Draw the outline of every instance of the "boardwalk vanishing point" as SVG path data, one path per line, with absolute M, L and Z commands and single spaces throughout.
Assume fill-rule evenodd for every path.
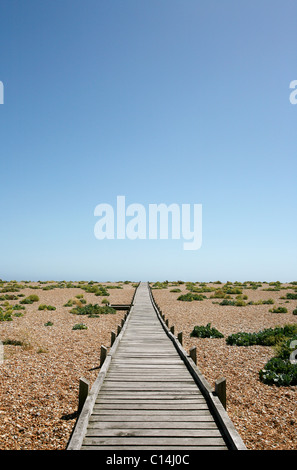
M 247 450 L 218 397 L 214 394 L 209 385 L 195 364 L 165 324 L 155 303 L 148 283 L 140 283 L 136 291 L 131 308 L 123 327 L 113 344 L 85 401 L 68 444 L 67 450 L 208 450 Z

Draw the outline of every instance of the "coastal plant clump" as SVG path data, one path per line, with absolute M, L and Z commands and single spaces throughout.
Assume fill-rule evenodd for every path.
M 70 310 L 70 313 L 78 315 L 88 315 L 88 317 L 98 317 L 99 315 L 106 314 L 115 314 L 116 310 L 111 307 L 107 305 L 101 306 L 97 304 L 90 304 L 82 306 L 77 306 L 74 308 Z
M 89 284 L 85 286 L 81 286 L 80 285 L 81 289 L 85 290 L 85 292 L 89 293 L 93 293 L 97 296 L 108 296 L 110 295 L 106 288 L 102 285 L 97 285 Z
M 225 336 L 215 328 L 211 327 L 211 323 L 209 323 L 205 326 L 195 326 L 190 335 L 191 337 L 208 338 L 222 338 Z
M 287 308 L 283 307 L 276 307 L 272 309 L 269 309 L 269 312 L 274 313 L 286 313 L 288 312 Z
M 291 324 L 293 325 L 288 324 L 283 327 L 269 328 L 256 332 L 248 333 L 244 332 L 240 332 L 232 334 L 227 337 L 226 342 L 228 345 L 245 346 L 259 345 L 268 346 L 273 346 L 297 334 L 297 324 Z
M 263 369 L 259 370 L 259 377 L 262 382 L 269 385 L 286 386 L 290 386 L 297 385 L 297 367 L 295 350 L 297 352 L 297 334 L 279 344 L 276 349 L 277 351 L 276 355 L 267 362 Z M 291 355 L 294 355 L 294 361 L 291 361 Z
M 85 324 L 81 323 L 79 324 L 77 324 L 72 327 L 72 330 L 81 330 L 88 329 L 88 328 Z
M 208 297 L 204 296 L 206 295 L 197 294 L 190 292 L 189 293 L 181 295 L 177 298 L 177 300 L 184 301 L 201 301 Z
M 47 310 L 49 311 L 56 310 L 56 307 L 49 305 L 44 304 L 40 304 L 38 308 L 38 310 Z
M 31 294 L 33 295 L 30 295 L 24 299 L 20 301 L 20 304 L 33 304 L 35 302 L 39 301 L 39 297 L 37 295 Z

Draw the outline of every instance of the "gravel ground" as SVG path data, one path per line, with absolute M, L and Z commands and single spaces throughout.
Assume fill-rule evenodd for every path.
M 232 306 L 221 306 L 212 302 L 222 300 L 210 298 L 211 293 L 203 294 L 209 297 L 202 301 L 185 302 L 176 300 L 178 296 L 187 292 L 185 284 L 179 286 L 181 293 L 169 292 L 173 287 L 165 289 L 154 289 L 153 294 L 156 301 L 169 322 L 169 327 L 174 325 L 176 333 L 183 331 L 183 346 L 188 352 L 192 346 L 197 346 L 197 365 L 213 388 L 216 380 L 222 376 L 226 378 L 227 388 L 227 411 L 248 449 L 257 450 L 290 450 L 297 449 L 297 414 L 296 410 L 297 386 L 280 387 L 263 384 L 259 379 L 259 371 L 275 353 L 274 347 L 254 346 L 230 346 L 226 344 L 226 336 L 242 331 L 249 332 L 257 332 L 265 328 L 279 326 L 289 323 L 297 323 L 297 316 L 291 313 L 297 306 L 297 300 L 287 301 L 279 298 L 294 290 L 268 291 L 262 290 L 269 287 L 266 283 L 256 290 L 244 289 L 242 294 L 248 296 L 248 301 L 273 298 L 275 305 L 253 305 L 240 307 Z M 199 338 L 189 337 L 195 325 L 204 325 L 209 323 L 225 335 L 225 338 Z M 268 310 L 276 306 L 287 307 L 288 313 L 272 313 Z M 287 283 L 281 287 L 290 287 Z M 211 287 L 215 284 L 206 284 Z
M 83 377 L 89 381 L 91 386 L 99 373 L 100 347 L 104 345 L 109 348 L 111 331 L 116 330 L 126 312 L 119 311 L 115 314 L 102 315 L 96 319 L 70 313 L 71 307 L 64 307 L 65 303 L 83 293 L 86 302 L 101 305 L 102 297 L 85 291 L 80 288 L 56 288 L 52 290 L 42 290 L 43 284 L 31 283 L 18 292 L 0 293 L 0 295 L 38 295 L 40 301 L 25 305 L 24 315 L 20 317 L 13 316 L 13 321 L 0 321 L 0 340 L 15 340 L 23 342 L 21 346 L 4 345 L 4 360 L 0 367 L 0 450 L 60 450 L 65 449 L 75 423 L 78 398 L 79 379 Z M 106 297 L 111 304 L 130 304 L 135 288 L 130 284 L 124 284 L 122 289 L 109 289 L 110 296 Z M 56 311 L 38 310 L 40 304 L 56 306 Z M 89 328 L 84 330 L 72 330 L 73 325 L 83 323 Z M 7 301 L 12 305 L 18 304 L 23 298 Z M 29 285 L 41 287 L 37 290 L 29 288 Z M 53 326 L 44 326 L 49 321 L 53 322 Z M 2 309 L 5 302 L 1 301 Z

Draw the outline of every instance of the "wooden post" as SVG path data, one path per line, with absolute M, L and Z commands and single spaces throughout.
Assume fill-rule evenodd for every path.
M 179 334 L 178 332 L 177 338 L 181 345 L 182 345 L 182 340 L 183 334 L 181 331 Z
M 197 352 L 196 347 L 192 347 L 194 348 L 191 348 L 189 352 L 190 354 L 190 356 L 194 363 L 197 365 Z
M 122 326 L 118 325 L 117 330 L 117 335 L 119 335 L 121 331 L 121 327 Z
M 111 331 L 111 346 L 112 346 L 116 338 L 116 333 L 113 331 Z
M 226 409 L 226 379 L 222 377 L 215 382 L 215 394 L 217 395 L 225 409 Z
M 170 320 L 166 319 L 165 323 L 168 328 L 169 325 L 169 321 Z
M 101 345 L 100 360 L 100 367 L 101 367 L 107 355 L 107 348 L 105 346 Z
M 124 317 L 121 322 L 121 328 L 122 326 L 123 328 L 125 321 Z
M 171 332 L 174 336 L 174 327 L 173 325 L 170 329 Z
M 78 409 L 78 413 L 79 415 L 81 411 L 84 405 L 84 404 L 89 392 L 89 383 L 86 379 L 82 378 L 80 378 L 79 385 L 79 398 Z

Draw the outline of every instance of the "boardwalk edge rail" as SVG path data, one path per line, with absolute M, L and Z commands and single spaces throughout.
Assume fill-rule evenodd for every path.
M 115 353 L 127 326 L 130 318 L 130 314 L 134 307 L 134 300 L 138 285 L 134 292 L 127 318 L 120 332 L 116 338 L 106 357 L 98 375 L 91 388 L 90 392 L 87 397 L 77 420 L 75 424 L 74 429 L 68 443 L 66 450 L 80 450 L 87 428 L 90 416 L 91 416 L 96 399 L 103 383 L 107 372 L 109 368 L 112 357 Z
M 177 351 L 187 367 L 197 385 L 198 385 L 207 402 L 215 420 L 216 420 L 219 426 L 222 431 L 227 444 L 230 450 L 248 450 L 226 411 L 218 397 L 214 394 L 210 385 L 197 366 L 177 339 L 167 326 L 161 315 L 158 307 L 154 299 L 150 284 L 148 282 L 148 286 L 151 300 L 159 320 L 164 330 L 174 345 Z

